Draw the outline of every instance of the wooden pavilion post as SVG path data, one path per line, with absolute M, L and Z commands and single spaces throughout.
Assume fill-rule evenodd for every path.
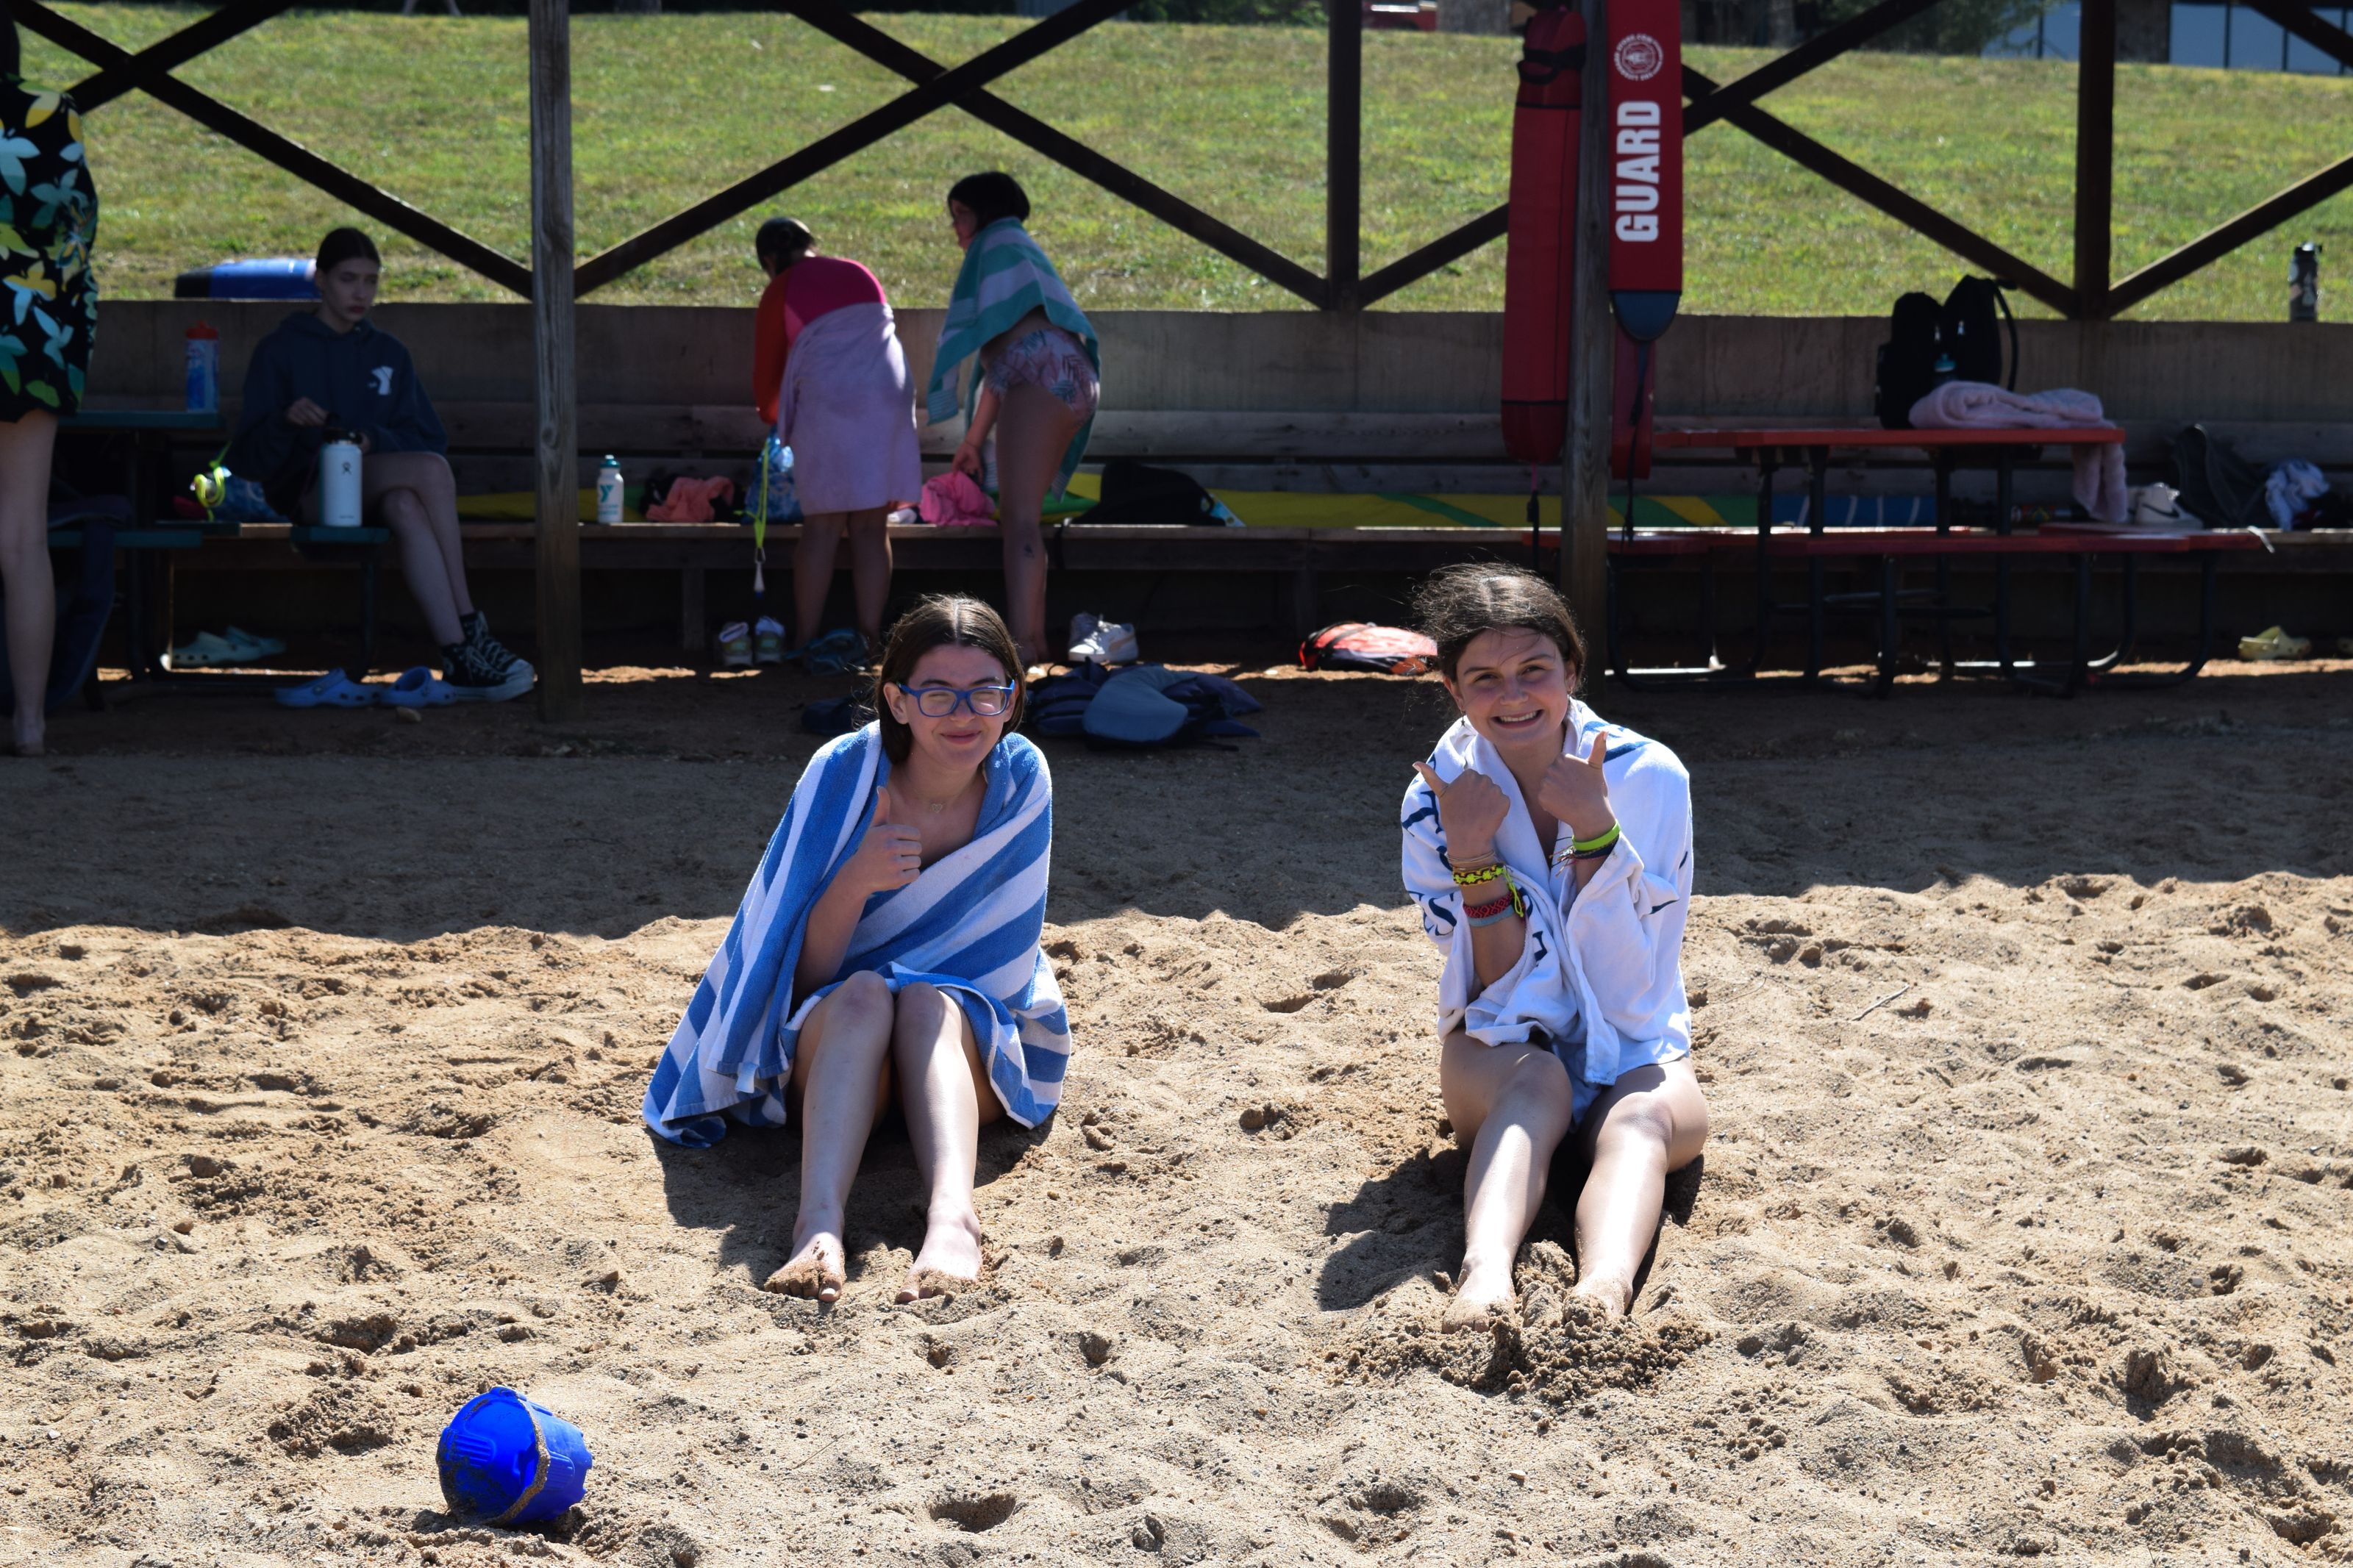
M 536 412 L 536 571 L 540 712 L 546 721 L 576 719 L 583 708 L 574 276 L 575 256 L 568 18 L 568 0 L 530 0 L 529 24 L 533 228 L 533 300 Z
M 1608 297 L 1609 197 L 1608 17 L 1606 0 L 1583 0 L 1588 37 L 1583 91 L 1573 284 L 1572 367 L 1567 445 L 1563 460 L 1561 585 L 1587 640 L 1589 665 L 1599 663 L 1606 636 L 1608 500 L 1615 331 Z M 1588 689 L 1598 682 L 1588 673 Z
M 1350 311 L 1357 310 L 1361 266 L 1362 38 L 1363 0 L 1328 0 L 1327 116 L 1327 240 L 1324 309 Z
M 2117 29 L 2116 0 L 2082 0 L 2080 25 L 2073 250 L 2073 282 L 2076 319 L 2101 321 L 2113 313 L 2108 299 L 2112 276 L 2112 209 L 2115 81 Z

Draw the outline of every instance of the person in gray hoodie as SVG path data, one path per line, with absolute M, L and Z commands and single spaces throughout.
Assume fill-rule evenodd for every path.
M 400 552 L 404 576 L 442 655 L 445 678 L 460 700 L 498 701 L 523 694 L 533 685 L 533 669 L 491 637 L 486 618 L 472 604 L 466 578 L 447 437 L 404 345 L 366 320 L 378 290 L 382 263 L 375 244 L 358 229 L 343 227 L 327 234 L 315 258 L 314 282 L 322 299 L 315 310 L 292 313 L 256 347 L 248 366 L 239 426 L 226 456 L 230 470 L 259 482 L 277 510 L 316 522 L 318 457 L 332 430 L 350 433 L 362 448 L 363 504 L 370 520 L 391 530 Z

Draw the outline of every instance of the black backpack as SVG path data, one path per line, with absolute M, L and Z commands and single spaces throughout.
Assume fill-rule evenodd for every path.
M 1941 306 L 1928 294 L 1912 291 L 1898 298 L 1890 319 L 1890 338 L 1878 351 L 1873 410 L 1885 429 L 1910 428 L 1909 410 L 1936 384 L 1936 367 L 1939 356 L 1950 356 L 1955 367 L 1952 379 L 2016 387 L 2018 331 L 2001 284 L 1987 278 L 1963 277 Z M 2006 379 L 2001 333 L 2006 321 L 2010 342 Z
M 2240 456 L 2227 441 L 2208 432 L 2202 425 L 2191 424 L 2175 437 L 2169 449 L 2169 481 L 2179 493 L 2180 507 L 2210 529 L 2271 525 L 2264 500 L 2264 474 Z
M 1071 519 L 1073 523 L 1115 525 L 1205 525 L 1216 522 L 1214 497 L 1192 477 L 1177 469 L 1152 466 L 1124 458 L 1113 458 L 1103 466 L 1098 503 Z

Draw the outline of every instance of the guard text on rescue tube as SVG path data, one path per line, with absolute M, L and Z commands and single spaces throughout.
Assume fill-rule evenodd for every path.
M 1620 102 L 1616 109 L 1615 230 L 1617 239 L 1629 242 L 1652 242 L 1659 238 L 1660 171 L 1662 109 L 1656 100 L 1632 100 Z

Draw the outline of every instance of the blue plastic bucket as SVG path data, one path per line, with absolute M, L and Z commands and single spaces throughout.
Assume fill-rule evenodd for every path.
M 580 1429 L 507 1388 L 497 1386 L 470 1400 L 441 1432 L 437 1457 L 443 1495 L 453 1513 L 502 1525 L 529 1523 L 558 1517 L 581 1500 L 593 1459 Z

